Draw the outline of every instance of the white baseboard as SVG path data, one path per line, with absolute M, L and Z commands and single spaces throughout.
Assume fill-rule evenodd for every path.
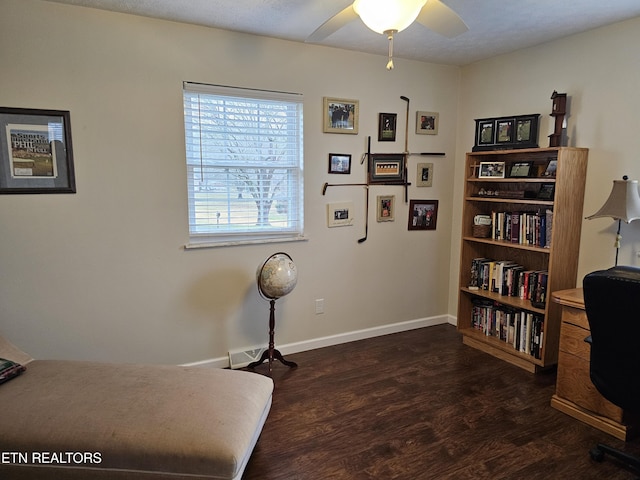
M 413 320 L 391 324 L 360 330 L 292 343 L 278 345 L 277 348 L 283 355 L 287 355 L 320 348 L 341 344 L 364 339 L 426 327 L 444 324 L 457 325 L 456 318 L 450 315 L 440 315 L 432 317 Z M 230 364 L 228 356 L 222 357 L 183 364 L 183 366 L 197 366 L 217 368 L 228 368 Z

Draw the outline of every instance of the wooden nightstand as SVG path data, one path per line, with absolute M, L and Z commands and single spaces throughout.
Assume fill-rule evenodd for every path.
M 556 391 L 551 400 L 551 406 L 579 420 L 625 441 L 634 435 L 634 427 L 625 416 L 625 412 L 604 398 L 597 390 L 591 381 L 589 376 L 590 346 L 583 340 L 591 333 L 586 315 L 582 288 L 553 292 L 552 299 L 562 306 L 561 324 Z

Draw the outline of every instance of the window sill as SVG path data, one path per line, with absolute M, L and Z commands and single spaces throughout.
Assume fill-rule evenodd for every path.
M 216 242 L 201 242 L 187 243 L 184 247 L 185 250 L 208 248 L 227 247 L 232 246 L 253 245 L 258 244 L 281 243 L 304 241 L 308 241 L 309 239 L 305 234 L 300 236 L 290 237 L 277 237 L 248 240 L 232 240 Z

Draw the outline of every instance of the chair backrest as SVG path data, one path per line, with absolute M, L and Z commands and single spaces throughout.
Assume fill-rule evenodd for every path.
M 585 276 L 583 280 L 585 307 L 591 333 L 590 375 L 592 381 L 600 393 L 614 404 L 631 413 L 640 413 L 640 268 L 625 266 L 619 266 L 605 270 L 593 272 Z

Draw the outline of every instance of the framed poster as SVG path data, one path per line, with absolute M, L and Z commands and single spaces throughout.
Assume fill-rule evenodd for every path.
M 327 205 L 327 213 L 328 227 L 334 227 L 349 226 L 353 224 L 353 210 L 354 206 L 353 202 L 342 202 L 340 203 L 331 203 Z
M 404 154 L 369 154 L 369 184 L 404 184 Z
M 436 135 L 438 132 L 438 126 L 439 114 L 435 112 L 417 111 L 416 118 L 416 134 L 423 134 Z
M 394 221 L 395 198 L 394 194 L 389 196 L 377 196 L 376 202 L 377 220 L 379 222 Z
M 323 98 L 323 133 L 330 133 L 358 134 L 359 103 L 358 100 L 354 100 L 326 97 Z
M 351 170 L 351 154 L 341 154 L 329 153 L 329 162 L 328 173 L 335 174 L 350 174 Z
M 416 187 L 431 187 L 433 180 L 433 173 L 434 163 L 417 163 L 417 176 Z
M 70 115 L 67 111 L 30 109 L 0 107 L 0 194 L 61 193 L 76 193 L 71 134 Z
M 436 228 L 438 207 L 438 200 L 410 200 L 408 224 L 408 230 L 435 230 Z
M 379 120 L 378 141 L 396 141 L 396 132 L 397 114 L 393 113 L 379 113 Z

